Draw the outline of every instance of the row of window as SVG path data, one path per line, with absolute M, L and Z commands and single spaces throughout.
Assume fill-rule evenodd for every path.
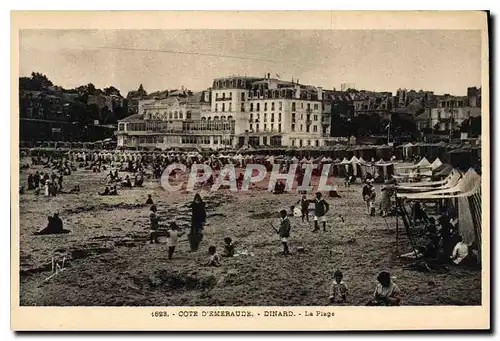
M 276 132 L 281 133 L 282 131 L 282 124 L 278 124 L 277 127 L 277 131 L 274 128 L 274 124 L 270 124 L 270 130 L 268 131 L 267 126 L 267 124 L 263 124 L 263 130 L 261 131 L 266 132 Z M 255 132 L 260 132 L 260 126 L 257 122 L 257 124 L 255 124 Z M 253 126 L 254 128 L 253 124 L 250 124 L 250 131 L 254 131 Z
M 273 122 L 275 121 L 275 114 L 273 113 L 271 113 L 271 116 L 270 121 Z M 278 113 L 278 121 L 281 122 L 282 120 L 282 113 Z M 250 122 L 253 122 L 254 118 L 254 114 L 252 113 L 250 113 Z M 264 113 L 263 117 L 263 121 L 267 121 L 267 113 Z M 260 115 L 258 112 L 256 115 L 256 120 L 260 120 Z
M 228 105 L 226 108 L 226 103 L 222 103 L 221 106 L 222 112 L 225 112 L 227 107 L 228 110 L 226 111 L 231 112 L 232 110 L 232 103 L 228 103 Z M 218 112 L 219 110 L 219 103 L 216 103 L 215 106 L 215 112 Z M 244 108 L 243 104 L 242 103 L 242 108 Z M 242 111 L 244 111 L 243 109 Z
M 181 139 L 181 143 L 184 144 L 200 144 L 209 145 L 210 143 L 210 137 L 208 136 L 183 136 Z M 215 136 L 213 139 L 213 144 L 216 145 L 220 144 L 223 145 L 230 145 L 232 144 L 230 140 L 224 139 L 223 139 L 219 136 Z
M 257 98 L 256 99 L 280 98 L 285 98 L 292 99 L 296 94 L 295 90 L 289 89 L 283 89 L 277 90 L 265 89 L 255 89 L 250 91 L 248 98 L 251 99 Z M 315 92 L 314 94 L 310 91 L 302 91 L 300 95 L 300 99 L 309 100 L 318 100 L 318 96 Z
M 226 97 L 226 93 L 224 91 L 219 97 L 219 93 L 215 93 L 216 97 L 216 100 L 221 100 L 219 99 L 226 100 L 224 99 L 232 100 L 232 92 L 228 92 L 228 97 Z M 241 101 L 245 101 L 245 93 L 241 93 L 240 96 Z
M 254 109 L 254 103 L 250 103 L 249 111 L 256 111 L 260 111 L 260 103 L 255 103 L 255 110 Z M 292 102 L 292 111 L 296 111 L 297 107 L 296 102 Z M 275 110 L 275 102 L 271 102 L 270 110 L 273 111 Z M 263 111 L 268 111 L 268 103 L 266 102 L 265 101 Z M 278 102 L 278 106 L 280 111 L 284 109 L 283 108 L 282 102 Z M 316 103 L 313 106 L 314 110 L 318 110 L 319 109 L 319 105 L 320 104 Z M 306 110 L 311 110 L 311 103 L 307 103 L 306 106 Z M 302 101 L 300 104 L 300 108 L 304 110 L 304 104 Z
M 305 127 L 305 132 L 308 133 L 310 133 L 311 131 L 311 125 L 307 125 L 307 123 Z M 313 125 L 312 128 L 312 132 L 319 132 L 318 131 L 318 127 L 317 125 Z M 296 126 L 293 122 L 291 126 L 291 131 L 294 132 L 296 131 Z M 303 124 L 300 124 L 299 129 L 300 132 L 304 132 L 304 128 Z
M 299 140 L 293 139 L 291 141 L 291 146 L 296 147 L 296 146 L 300 147 L 307 146 L 312 146 L 314 143 L 314 146 L 319 147 L 319 140 L 315 140 L 313 141 L 309 140 L 305 140 L 297 139 Z
M 167 113 L 166 111 L 161 113 L 159 112 L 151 113 L 153 112 L 146 112 L 145 115 L 147 119 L 158 119 L 165 118 L 167 117 Z M 184 117 L 183 112 L 174 111 L 174 112 L 169 111 L 168 114 L 168 118 L 171 119 L 184 119 Z M 187 110 L 186 115 L 186 119 L 191 119 L 191 112 Z
M 208 120 L 208 121 L 212 120 L 212 117 L 207 117 L 209 118 L 203 117 L 202 116 L 201 120 Z M 220 115 L 220 120 L 226 120 L 226 116 L 222 115 L 221 117 Z M 229 115 L 228 117 L 227 115 L 227 120 L 233 120 L 233 116 Z M 219 116 L 214 116 L 213 119 L 214 121 L 219 120 Z
M 215 106 L 215 112 L 218 112 L 220 108 L 222 112 L 226 111 L 231 112 L 232 110 L 232 103 L 227 103 L 228 104 L 226 107 L 226 103 L 216 103 Z M 263 111 L 269 111 L 267 110 L 273 111 L 276 109 L 275 102 L 270 102 L 270 108 L 267 102 L 265 102 L 263 107 Z M 261 108 L 260 103 L 255 103 L 250 103 L 249 108 L 249 112 L 256 111 L 260 111 Z M 292 102 L 292 111 L 296 111 L 297 107 L 296 102 Z M 245 104 L 241 103 L 240 111 L 245 113 Z M 283 110 L 282 102 L 278 102 L 278 110 L 281 111 Z M 311 103 L 306 103 L 306 110 L 311 111 Z M 315 103 L 312 107 L 316 110 L 320 109 L 319 108 L 319 104 Z M 304 104 L 302 101 L 299 108 L 304 109 Z
M 456 106 L 458 107 L 462 107 L 464 106 L 464 102 L 462 101 L 457 101 L 453 100 L 451 101 L 440 101 L 440 105 L 438 105 L 442 108 L 452 107 Z

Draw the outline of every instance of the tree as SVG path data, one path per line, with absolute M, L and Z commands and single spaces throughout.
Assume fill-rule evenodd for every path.
M 44 90 L 53 85 L 53 84 L 47 77 L 47 76 L 37 72 L 34 72 L 30 75 L 32 76 L 32 80 L 33 86 L 39 90 Z
M 119 90 L 113 86 L 108 87 L 103 89 L 104 94 L 108 96 L 112 95 L 116 95 L 120 97 L 122 97 Z

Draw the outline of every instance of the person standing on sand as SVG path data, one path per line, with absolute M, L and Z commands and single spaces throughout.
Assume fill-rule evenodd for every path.
M 290 236 L 291 224 L 286 210 L 282 210 L 281 209 L 280 214 L 281 219 L 279 228 L 277 230 L 275 229 L 276 233 L 279 235 L 281 242 L 283 246 L 283 255 L 287 256 L 290 255 L 288 244 L 288 239 Z
M 308 223 L 309 221 L 309 209 L 310 199 L 309 201 L 306 197 L 306 195 L 303 195 L 301 199 L 299 201 L 301 209 L 301 218 L 303 223 L 305 219 Z
M 170 225 L 169 229 L 167 232 L 167 239 L 168 255 L 168 259 L 171 260 L 178 242 L 178 238 L 182 236 L 185 232 L 180 231 L 178 225 L 174 222 L 173 221 Z
M 151 213 L 150 214 L 150 244 L 157 243 L 159 243 L 158 237 L 159 221 L 159 217 L 157 214 L 157 209 L 156 205 L 152 205 L 150 209 Z
M 203 226 L 206 221 L 206 212 L 205 205 L 199 193 L 197 193 L 194 198 L 192 203 L 189 205 L 192 211 L 191 228 L 189 236 L 191 251 L 197 251 L 201 242 L 203 238 Z
M 323 224 L 323 231 L 326 232 L 326 214 L 329 210 L 329 206 L 327 202 L 323 199 L 321 193 L 317 191 L 315 200 L 311 201 L 315 204 L 314 217 L 314 222 L 315 226 L 313 230 L 313 232 L 320 230 L 318 222 L 322 222 Z

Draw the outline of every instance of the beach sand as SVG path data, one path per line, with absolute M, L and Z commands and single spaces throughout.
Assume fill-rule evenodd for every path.
M 234 193 L 224 189 L 214 193 L 200 191 L 207 205 L 208 221 L 200 251 L 191 253 L 186 236 L 181 237 L 172 261 L 167 260 L 166 238 L 160 238 L 161 244 L 149 244 L 149 206 L 142 205 L 151 193 L 164 223 L 174 219 L 186 227 L 189 221 L 189 211 L 186 207 L 195 194 L 183 192 L 167 193 L 157 180 L 146 179 L 143 188 L 119 189 L 120 196 L 101 197 L 96 194 L 103 189 L 106 172 L 101 173 L 79 170 L 64 179 L 63 187 L 67 190 L 80 183 L 81 194 L 62 194 L 52 198 L 36 196 L 30 190 L 20 197 L 20 302 L 22 306 L 275 306 L 307 306 L 328 304 L 329 289 L 334 271 L 340 269 L 349 288 L 349 305 L 364 305 L 372 296 L 376 283 L 376 275 L 381 270 L 388 268 L 401 290 L 404 305 L 481 305 L 481 271 L 448 266 L 448 273 L 427 273 L 404 269 L 409 262 L 399 259 L 398 255 L 410 251 L 410 241 L 402 234 L 396 254 L 396 217 L 369 217 L 361 198 L 361 184 L 345 188 L 338 178 L 340 198 L 326 198 L 330 205 L 327 232 L 312 233 L 313 221 L 308 224 L 295 217 L 291 218 L 292 230 L 289 244 L 292 255 L 288 257 L 281 255 L 281 242 L 269 223 L 278 224 L 278 211 L 294 205 L 300 197 L 299 193 L 273 194 L 263 189 Z M 238 257 L 222 258 L 222 267 L 212 268 L 201 266 L 208 258 L 208 247 L 215 244 L 221 252 L 226 235 L 235 240 Z M 32 234 L 46 226 L 47 215 L 58 211 L 65 225 L 72 232 L 64 235 L 36 236 Z M 50 279 L 53 257 L 59 265 L 65 257 L 65 269 Z M 43 169 L 37 166 L 20 172 L 25 185 L 28 173 Z M 303 252 L 298 252 L 297 247 L 304 247 Z

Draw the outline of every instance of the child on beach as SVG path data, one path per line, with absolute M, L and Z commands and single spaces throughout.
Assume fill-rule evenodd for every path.
M 291 227 L 289 218 L 285 209 L 280 211 L 281 220 L 280 225 L 276 233 L 280 236 L 281 242 L 283 246 L 283 253 L 284 255 L 288 255 L 290 254 L 288 246 L 288 238 L 290 237 L 290 233 Z
M 169 229 L 167 232 L 167 239 L 168 255 L 168 259 L 171 260 L 178 242 L 178 238 L 182 236 L 185 233 L 181 231 L 180 230 L 178 226 L 175 222 L 172 222 L 169 227 Z
M 206 266 L 212 266 L 216 267 L 220 266 L 220 256 L 217 254 L 215 246 L 210 246 L 208 250 L 210 257 L 208 263 L 207 262 Z
M 224 250 L 222 254 L 222 257 L 233 257 L 235 252 L 235 248 L 231 238 L 229 237 L 225 237 L 224 240 Z
M 157 209 L 156 205 L 152 205 L 150 209 L 151 213 L 150 214 L 150 244 L 157 243 L 159 243 L 158 237 L 159 221 L 159 217 L 157 214 Z
M 313 232 L 320 230 L 319 226 L 319 222 L 323 222 L 323 231 L 326 232 L 326 214 L 329 210 L 329 205 L 322 197 L 322 193 L 318 192 L 314 201 L 312 202 L 315 204 L 314 217 L 314 227 Z
M 306 195 L 303 195 L 301 199 L 299 201 L 302 215 L 301 218 L 303 223 L 306 219 L 308 223 L 309 221 L 309 208 L 310 200 L 307 199 Z
M 152 199 L 152 195 L 150 194 L 148 194 L 148 198 L 145 203 L 147 205 L 153 205 L 154 203 Z
M 336 270 L 334 273 L 334 279 L 331 286 L 329 300 L 330 304 L 335 303 L 345 303 L 347 300 L 348 289 L 346 284 L 343 281 L 343 274 L 340 270 Z
M 381 271 L 377 277 L 377 281 L 379 282 L 376 287 L 374 294 L 374 299 L 370 300 L 367 305 L 370 306 L 399 306 L 401 301 L 400 296 L 400 289 L 391 279 L 390 273 L 386 271 Z

